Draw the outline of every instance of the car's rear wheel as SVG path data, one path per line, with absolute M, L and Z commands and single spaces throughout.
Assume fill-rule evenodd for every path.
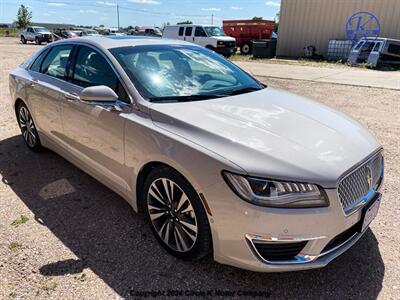
M 24 44 L 28 43 L 27 42 L 25 38 L 23 37 L 25 36 L 21 36 L 21 42 Z
M 19 126 L 24 140 L 29 149 L 36 151 L 40 150 L 42 147 L 40 141 L 39 136 L 34 123 L 31 115 L 26 105 L 21 102 L 17 108 L 17 117 Z
M 158 169 L 153 169 L 145 181 L 143 198 L 147 218 L 151 225 L 152 230 L 158 241 L 167 251 L 177 257 L 192 260 L 202 258 L 211 252 L 212 246 L 209 222 L 201 201 L 195 190 L 185 178 L 176 171 L 170 168 L 165 167 Z

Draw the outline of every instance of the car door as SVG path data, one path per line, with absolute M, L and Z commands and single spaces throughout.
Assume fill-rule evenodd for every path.
M 192 37 L 193 31 L 193 27 L 191 26 L 189 26 L 185 28 L 185 31 L 184 40 L 189 42 L 193 42 Z
M 26 40 L 30 41 L 34 41 L 34 33 L 33 28 L 29 27 L 28 26 Z
M 371 52 L 368 57 L 367 61 L 367 65 L 371 67 L 376 67 L 379 61 L 384 42 L 382 41 L 376 41 Z
M 180 40 L 184 40 L 184 36 L 185 28 L 186 27 L 182 26 L 178 28 L 178 36 L 176 36 L 176 31 L 175 31 L 176 29 L 174 28 L 174 33 L 172 38 L 175 38 Z
M 76 59 L 72 64 L 70 76 L 70 84 L 61 106 L 61 112 L 64 131 L 64 140 L 76 160 L 84 165 L 91 174 L 108 185 L 116 191 L 124 193 L 127 189 L 124 150 L 124 132 L 125 122 L 124 113 L 130 110 L 130 100 L 119 78 L 104 54 L 98 50 L 88 46 L 80 45 L 75 54 Z M 104 85 L 113 89 L 124 104 L 121 112 L 107 107 L 85 103 L 79 100 L 78 96 L 85 87 Z
M 66 73 L 70 55 L 74 46 L 65 44 L 52 47 L 42 52 L 28 70 L 30 77 L 30 81 L 27 87 L 27 95 L 30 108 L 33 112 L 35 123 L 42 138 L 46 138 L 50 141 L 60 144 L 63 131 L 61 120 L 60 104 L 64 97 L 64 89 L 66 82 Z
M 192 39 L 194 43 L 198 44 L 199 45 L 204 46 L 204 47 L 208 45 L 207 35 L 203 27 L 201 26 L 197 26 L 195 29 L 194 35 Z

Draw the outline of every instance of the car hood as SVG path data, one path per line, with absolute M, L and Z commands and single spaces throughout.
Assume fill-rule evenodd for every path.
M 217 40 L 222 41 L 229 42 L 236 41 L 235 38 L 228 36 L 211 36 L 211 38 L 213 38 Z
M 361 125 L 347 116 L 328 107 L 303 97 L 279 90 L 267 88 L 260 91 L 235 96 L 196 102 L 152 104 L 151 109 L 152 120 L 156 125 L 196 143 L 229 160 L 253 176 L 291 180 L 298 180 L 320 184 L 325 187 L 335 187 L 340 176 L 381 146 L 373 135 Z

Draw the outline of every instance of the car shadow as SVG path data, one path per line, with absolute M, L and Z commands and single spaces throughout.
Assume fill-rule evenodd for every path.
M 239 298 L 248 292 L 271 298 L 366 299 L 375 299 L 381 290 L 385 268 L 378 247 L 378 241 L 371 230 L 349 251 L 323 269 L 289 273 L 257 273 L 242 270 L 216 263 L 210 257 L 197 262 L 181 261 L 169 255 L 158 245 L 142 215 L 136 214 L 122 198 L 56 154 L 50 151 L 34 153 L 28 150 L 19 135 L 0 141 L 0 172 L 4 184 L 8 185 L 33 213 L 36 221 L 46 227 L 67 247 L 79 258 L 74 259 L 55 261 L 40 267 L 39 272 L 45 276 L 58 276 L 81 273 L 86 267 L 90 269 L 119 295 L 126 298 L 136 298 L 143 291 L 173 291 L 188 296 L 201 295 L 207 292 L 215 296 L 221 294 Z

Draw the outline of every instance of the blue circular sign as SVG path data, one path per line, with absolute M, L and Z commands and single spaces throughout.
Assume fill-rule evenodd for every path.
M 371 13 L 367 12 L 357 12 L 351 16 L 348 20 L 346 24 L 346 29 L 345 31 L 348 38 L 354 42 L 357 42 L 361 38 L 367 38 L 367 37 L 376 39 L 380 34 L 381 27 L 379 21 L 377 17 Z

